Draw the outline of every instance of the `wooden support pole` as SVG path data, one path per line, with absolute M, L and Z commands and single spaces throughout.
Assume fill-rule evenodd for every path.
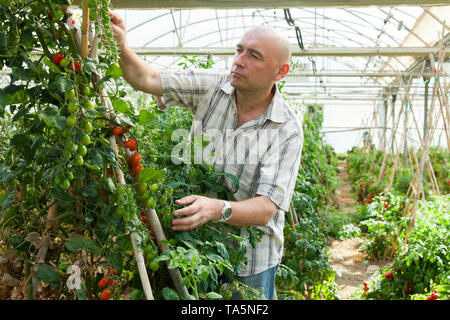
M 88 55 L 88 44 L 89 36 L 88 38 L 89 26 L 89 13 L 88 0 L 83 0 L 82 7 L 83 16 L 82 14 L 82 20 L 81 37 L 82 35 L 81 42 L 81 55 L 82 59 L 85 59 Z

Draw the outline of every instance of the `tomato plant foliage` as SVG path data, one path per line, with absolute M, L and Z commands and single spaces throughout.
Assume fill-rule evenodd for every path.
M 246 246 L 239 234 L 240 228 L 219 230 L 213 225 L 206 225 L 191 232 L 173 233 L 170 228 L 175 199 L 191 194 L 203 194 L 212 188 L 221 199 L 232 199 L 232 194 L 215 182 L 223 173 L 216 172 L 207 164 L 175 164 L 171 159 L 171 151 L 176 142 L 171 139 L 172 132 L 179 127 L 189 128 L 192 120 L 185 110 L 172 108 L 166 113 L 159 112 L 154 102 L 132 105 L 127 95 L 118 61 L 118 51 L 109 22 L 109 0 L 89 0 L 89 8 L 92 26 L 99 41 L 90 41 L 90 52 L 97 51 L 98 55 L 82 59 L 78 47 L 80 31 L 76 26 L 80 19 L 65 0 L 30 1 L 26 0 L 4 1 L 0 2 L 0 69 L 10 69 L 9 83 L 0 90 L 0 114 L 4 134 L 1 141 L 0 192 L 0 242 L 8 271 L 18 278 L 39 280 L 46 284 L 47 291 L 29 280 L 23 282 L 24 299 L 35 297 L 97 299 L 107 290 L 112 293 L 101 297 L 120 298 L 125 291 L 130 299 L 144 298 L 129 233 L 135 232 L 138 247 L 143 250 L 155 298 L 177 297 L 175 293 L 163 260 L 168 262 L 168 268 L 179 268 L 189 293 L 196 298 L 219 297 L 220 275 L 233 271 L 244 263 Z M 166 233 L 170 250 L 160 253 L 145 216 L 138 214 L 149 207 L 155 209 Z M 109 140 L 112 135 L 117 141 L 124 134 L 138 142 L 132 149 L 140 154 L 138 169 L 128 166 L 128 155 L 121 144 L 115 151 Z M 111 268 L 117 271 L 111 277 L 115 284 L 106 289 L 97 285 Z M 125 175 L 126 185 L 117 184 L 117 168 L 121 168 Z M 251 232 L 251 242 L 257 241 L 259 235 Z M 225 239 L 233 239 L 234 246 L 226 245 Z M 115 113 L 115 121 L 108 117 L 108 112 Z M 80 269 L 75 280 L 73 271 Z

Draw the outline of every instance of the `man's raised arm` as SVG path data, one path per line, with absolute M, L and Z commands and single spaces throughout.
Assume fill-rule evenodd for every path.
M 113 12 L 110 12 L 111 20 L 111 26 L 113 30 L 120 49 L 120 56 L 119 63 L 122 70 L 124 79 L 135 89 L 158 96 L 162 96 L 162 86 L 159 71 L 143 60 L 126 44 L 126 28 L 123 19 L 117 14 Z

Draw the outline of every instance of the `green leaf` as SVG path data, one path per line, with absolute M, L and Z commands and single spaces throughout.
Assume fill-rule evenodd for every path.
M 118 163 L 117 162 L 116 152 L 114 150 L 111 146 L 107 145 L 103 150 L 105 156 L 108 163 L 112 164 L 113 166 L 117 166 Z
M 215 292 L 208 292 L 206 295 L 206 299 L 215 300 L 219 299 L 223 299 L 223 296 Z
M 80 187 L 79 193 L 85 197 L 96 198 L 98 195 L 97 188 L 98 190 L 98 185 L 96 182 L 92 182 L 92 183 L 81 188 Z
M 92 253 L 98 250 L 97 246 L 92 239 L 73 237 L 71 238 L 70 238 L 66 241 L 65 245 L 68 250 L 72 252 L 75 252 L 80 249 L 84 249 L 87 253 L 88 252 Z
M 49 58 L 45 56 L 42 61 L 47 66 L 54 72 L 58 74 L 61 74 L 61 71 L 52 61 L 51 62 Z
M 58 75 L 53 79 L 54 80 L 50 82 L 49 87 L 52 90 L 54 90 L 60 93 L 60 94 L 64 94 L 67 91 L 72 89 L 73 87 L 71 81 L 68 79 L 63 75 Z
M 164 287 L 162 290 L 162 294 L 164 299 L 167 300 L 180 300 L 178 294 L 173 290 L 167 287 Z
M 115 99 L 111 101 L 113 102 L 112 103 L 115 111 L 125 113 L 129 110 L 128 104 L 124 100 L 120 99 Z
M 100 168 L 104 168 L 105 165 L 102 152 L 101 151 L 97 149 L 92 149 L 94 150 L 90 150 L 88 159 L 92 162 L 92 164 Z
M 108 68 L 105 75 L 110 76 L 115 79 L 119 78 L 123 76 L 122 70 L 121 70 L 120 66 L 119 66 L 115 64 L 111 64 Z
M 155 113 L 150 110 L 142 109 L 139 114 L 138 119 L 139 124 L 143 125 L 147 124 L 153 120 L 155 116 Z
M 40 114 L 42 119 L 48 126 L 52 127 L 56 127 L 62 130 L 66 127 L 66 119 L 65 117 L 60 115 L 59 113 L 59 109 L 55 106 L 53 105 L 49 105 L 48 107 L 43 110 Z
M 25 135 L 21 134 L 17 134 L 15 135 L 14 135 L 10 142 L 11 146 L 22 147 L 28 147 L 31 145 L 31 141 L 29 137 Z
M 53 286 L 59 286 L 60 279 L 61 275 L 56 269 L 48 265 L 39 265 L 37 268 L 36 275 L 37 279 L 43 282 Z
M 111 193 L 116 193 L 116 187 L 114 181 L 109 177 L 105 179 L 104 186 L 105 190 Z

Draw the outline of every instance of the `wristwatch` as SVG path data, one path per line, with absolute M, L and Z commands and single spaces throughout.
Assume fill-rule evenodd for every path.
M 224 205 L 220 213 L 221 215 L 220 219 L 218 220 L 215 221 L 217 222 L 224 222 L 230 219 L 231 215 L 232 215 L 232 211 L 230 203 L 227 201 L 223 200 L 221 201 L 225 204 Z

